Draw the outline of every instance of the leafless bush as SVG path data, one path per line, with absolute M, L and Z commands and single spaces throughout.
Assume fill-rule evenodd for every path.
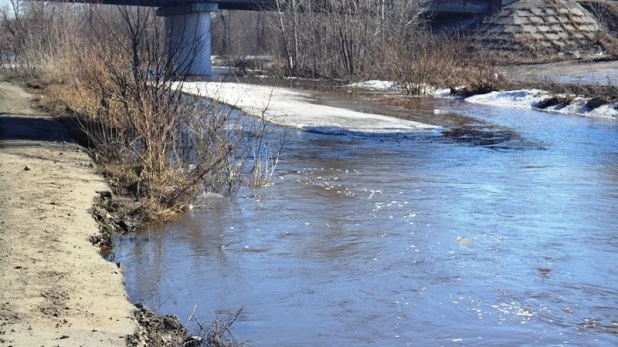
M 251 170 L 253 181 L 251 185 L 254 188 L 264 187 L 272 184 L 272 178 L 279 162 L 279 158 L 285 142 L 285 134 L 278 138 L 279 142 L 277 146 L 267 141 L 265 141 L 264 136 L 258 136 L 255 141 L 252 147 L 253 151 L 252 155 L 253 161 L 253 166 Z M 264 134 L 269 123 L 266 119 L 264 109 L 259 120 L 259 133 Z
M 190 202 L 202 192 L 233 194 L 239 188 L 245 162 L 250 158 L 255 141 L 245 138 L 250 129 L 244 129 L 243 119 L 235 116 L 229 107 L 196 97 L 184 95 L 181 91 L 194 60 L 200 50 L 201 38 L 191 32 L 198 28 L 186 28 L 183 34 L 193 39 L 189 46 L 178 47 L 166 40 L 165 29 L 162 19 L 155 16 L 153 9 L 118 7 L 112 8 L 82 7 L 76 12 L 67 11 L 67 16 L 57 19 L 53 15 L 58 4 L 31 15 L 41 20 L 47 31 L 59 34 L 54 42 L 44 38 L 33 40 L 28 26 L 22 26 L 26 35 L 11 35 L 10 39 L 21 42 L 23 48 L 18 49 L 19 63 L 24 63 L 30 76 L 42 78 L 48 77 L 43 63 L 49 62 L 50 69 L 64 65 L 68 71 L 61 71 L 53 78 L 46 79 L 51 83 L 45 104 L 62 112 L 70 111 L 93 149 L 94 157 L 122 190 L 142 200 L 141 209 L 146 219 L 163 220 L 188 207 Z M 16 27 L 22 19 L 18 15 L 17 20 L 8 18 L 1 24 Z M 63 32 L 67 21 L 72 25 L 73 31 Z M 251 137 L 260 138 L 259 131 Z M 47 42 L 48 47 L 36 42 Z
M 364 0 L 332 0 L 315 2 L 304 0 L 277 2 L 279 11 L 277 12 L 278 54 L 284 63 L 285 73 L 312 77 L 320 77 L 334 79 L 352 79 L 379 75 L 378 71 L 387 38 L 411 31 L 422 26 L 424 21 L 422 15 L 425 5 L 425 0 L 402 1 Z
M 318 77 L 345 81 L 373 78 L 394 80 L 407 94 L 422 94 L 432 87 L 458 87 L 465 86 L 467 90 L 482 90 L 495 88 L 501 80 L 490 57 L 481 50 L 471 51 L 463 38 L 432 33 L 426 25 L 428 1 L 422 0 L 403 1 L 365 0 L 332 0 L 313 2 L 299 0 L 295 1 L 279 2 L 278 23 L 279 51 L 282 73 L 307 77 Z
M 104 31 L 112 35 L 98 40 L 99 46 L 94 49 L 95 59 L 80 60 L 87 75 L 81 88 L 94 91 L 101 99 L 92 121 L 98 121 L 93 132 L 84 126 L 103 153 L 108 155 L 107 163 L 121 157 L 124 165 L 134 168 L 142 183 L 137 189 L 136 194 L 153 198 L 167 208 L 175 210 L 182 209 L 201 192 L 232 194 L 237 190 L 241 181 L 243 165 L 249 156 L 252 143 L 244 138 L 246 131 L 241 118 L 234 118 L 230 108 L 199 98 L 185 95 L 181 92 L 187 71 L 192 64 L 191 60 L 178 65 L 176 53 L 165 47 L 164 32 L 160 19 L 155 17 L 152 11 L 140 9 L 134 10 L 119 8 L 126 32 Z M 102 62 L 103 71 L 96 72 L 90 65 L 92 60 Z M 98 26 L 109 27 L 107 19 L 100 16 Z M 197 37 L 195 45 L 200 45 Z
M 383 71 L 386 77 L 396 82 L 409 94 L 424 94 L 427 88 L 434 86 L 437 82 L 450 83 L 442 79 L 451 79 L 456 68 L 455 61 L 457 47 L 448 38 L 436 38 L 431 33 L 418 32 L 412 37 L 403 38 L 397 37 L 391 38 L 386 48 Z
M 225 56 L 238 59 L 247 56 L 267 54 L 271 52 L 271 45 L 272 39 L 275 35 L 273 28 L 275 15 L 268 11 L 231 11 L 223 10 L 216 13 L 212 20 L 212 54 Z
M 197 325 L 198 329 L 195 336 L 191 340 L 196 342 L 195 345 L 203 345 L 211 347 L 240 347 L 247 346 L 247 342 L 240 342 L 235 339 L 232 333 L 231 328 L 232 326 L 240 316 L 242 314 L 243 308 L 241 308 L 211 322 L 209 326 L 205 326 L 200 322 L 195 313 L 196 308 L 195 306 L 189 318 L 188 323 L 194 323 Z
M 582 6 L 597 20 L 598 25 L 598 29 L 596 33 L 596 42 L 606 53 L 610 53 L 615 56 L 618 55 L 618 3 L 611 1 L 587 0 L 578 3 Z
M 385 58 L 382 70 L 382 76 L 398 83 L 407 94 L 418 95 L 424 94 L 436 87 L 448 88 L 471 94 L 495 90 L 503 86 L 504 80 L 491 56 L 481 49 L 472 52 L 468 47 L 465 39 L 435 34 L 424 31 L 417 31 L 403 40 L 397 37 L 391 38 L 385 46 Z
M 0 9 L 0 63 L 2 67 L 24 76 L 46 80 L 58 80 L 71 73 L 71 66 L 64 64 L 54 64 L 61 58 L 66 58 L 67 51 L 66 46 L 74 37 L 68 33 L 78 32 L 82 22 L 79 13 L 83 7 L 78 5 L 74 10 L 67 10 L 67 8 L 48 4 L 42 2 L 12 0 Z

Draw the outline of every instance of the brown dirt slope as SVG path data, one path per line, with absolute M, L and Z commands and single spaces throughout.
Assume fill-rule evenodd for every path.
M 122 274 L 115 264 L 104 260 L 98 253 L 98 249 L 88 241 L 89 236 L 98 233 L 98 227 L 88 211 L 98 191 L 108 189 L 103 180 L 94 173 L 90 159 L 79 147 L 69 142 L 64 128 L 48 116 L 38 114 L 29 107 L 29 95 L 20 88 L 5 82 L 0 83 L 0 346 L 125 346 L 125 336 L 133 333 L 137 328 L 133 315 L 133 307 L 127 299 Z

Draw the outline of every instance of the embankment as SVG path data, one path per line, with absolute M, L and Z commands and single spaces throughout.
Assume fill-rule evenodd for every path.
M 126 346 L 125 338 L 136 331 L 137 327 L 133 312 L 134 308 L 127 299 L 121 270 L 114 264 L 103 259 L 87 238 L 98 233 L 98 227 L 89 212 L 98 191 L 106 190 L 107 186 L 101 177 L 95 174 L 90 158 L 77 146 L 70 142 L 65 130 L 60 124 L 46 115 L 38 113 L 30 107 L 30 95 L 20 88 L 5 82 L 0 83 L 0 279 L 0 344 L 18 346 L 60 345 L 65 346 Z

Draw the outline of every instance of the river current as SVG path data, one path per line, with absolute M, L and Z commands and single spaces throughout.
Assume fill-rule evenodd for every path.
M 123 264 L 129 298 L 186 320 L 194 310 L 201 321 L 209 321 L 242 307 L 243 312 L 233 327 L 234 337 L 256 346 L 456 346 L 618 346 L 618 123 L 614 121 L 556 115 L 524 109 L 491 107 L 444 101 L 437 106 L 442 114 L 451 112 L 477 120 L 440 131 L 393 135 L 331 135 L 291 130 L 272 186 L 257 189 L 243 188 L 235 199 L 213 199 L 179 221 L 157 228 L 147 228 L 128 238 L 115 239 L 115 259 Z

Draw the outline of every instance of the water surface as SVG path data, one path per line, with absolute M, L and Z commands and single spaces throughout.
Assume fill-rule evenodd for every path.
M 618 128 L 617 122 L 555 115 L 528 110 L 488 107 L 455 102 L 438 105 L 443 112 L 452 111 L 473 119 L 440 131 L 392 136 L 328 135 L 288 130 L 288 142 L 272 186 L 255 190 L 245 187 L 235 200 L 216 199 L 179 221 L 160 228 L 144 230 L 129 239 L 116 239 L 116 261 L 123 262 L 129 297 L 186 320 L 194 309 L 203 322 L 241 307 L 245 310 L 234 326 L 235 338 L 260 346 L 376 345 L 447 346 L 538 346 L 561 345 L 612 346 L 618 344 Z

